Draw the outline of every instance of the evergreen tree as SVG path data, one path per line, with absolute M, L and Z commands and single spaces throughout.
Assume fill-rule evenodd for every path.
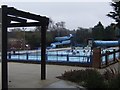
M 118 2 L 112 2 L 111 5 L 112 6 L 114 11 L 110 12 L 108 12 L 110 13 L 106 15 L 110 17 L 113 19 L 118 23 L 116 24 L 119 29 L 120 27 L 120 1 Z
M 104 38 L 104 27 L 100 21 L 96 26 L 95 25 L 93 29 L 92 27 L 92 33 L 93 39 L 99 40 L 103 40 Z
M 76 37 L 76 41 L 78 44 L 82 44 L 86 45 L 87 43 L 87 41 L 90 37 L 91 39 L 91 31 L 90 33 L 89 29 L 78 27 L 77 32 L 76 30 L 76 34 L 75 37 L 76 35 L 75 39 Z
M 108 16 L 115 20 L 116 22 L 116 37 L 120 38 L 118 37 L 120 37 L 120 0 L 119 2 L 115 2 L 115 1 L 111 3 L 111 7 L 112 6 L 114 11 L 108 13 L 107 16 Z
M 112 24 L 111 25 L 106 27 L 104 31 L 104 40 L 115 40 L 115 30 Z

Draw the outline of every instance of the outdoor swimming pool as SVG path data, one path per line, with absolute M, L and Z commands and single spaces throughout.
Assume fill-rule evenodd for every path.
M 74 50 L 68 49 L 70 50 L 52 50 L 54 51 L 50 50 L 49 52 L 49 49 L 46 53 L 46 60 L 49 62 L 75 62 L 86 63 L 90 63 L 92 59 L 92 56 L 93 52 L 92 54 L 91 49 L 85 49 L 87 50 L 83 49 L 78 49 Z M 11 54 L 6 57 L 10 60 L 20 60 L 31 61 L 29 60 L 36 61 L 41 61 L 41 51 L 39 50 L 34 50 L 32 51 L 16 51 L 16 52 L 15 54 Z M 114 50 L 112 49 L 107 50 L 105 49 L 100 52 L 103 54 L 107 51 L 113 52 L 112 51 Z M 108 60 L 112 60 L 114 57 L 113 53 L 112 55 L 111 53 L 108 58 L 110 59 Z M 103 56 L 102 57 L 101 59 L 102 63 L 105 63 L 105 58 L 107 57 Z M 119 52 L 115 54 L 117 58 L 119 56 Z
M 83 53 L 82 54 L 83 50 L 76 50 L 72 52 L 71 50 L 64 50 L 60 51 L 47 51 L 46 54 L 47 61 L 57 61 L 62 62 L 62 61 L 77 62 L 90 62 L 90 51 L 86 52 L 87 53 Z M 29 60 L 40 61 L 41 59 L 41 55 L 40 51 L 32 52 L 27 52 L 27 51 L 23 53 L 18 52 L 15 54 L 11 54 L 10 59 L 15 60 Z M 9 55 L 7 58 L 9 59 Z

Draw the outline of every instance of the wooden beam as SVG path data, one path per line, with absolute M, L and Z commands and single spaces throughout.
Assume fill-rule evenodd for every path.
M 2 6 L 2 90 L 8 90 L 8 73 L 7 60 L 7 21 L 8 23 L 7 18 L 7 6 Z
M 41 80 L 45 80 L 46 78 L 46 28 L 47 30 L 46 26 L 43 26 L 42 24 L 41 29 Z
M 13 21 L 24 23 L 28 22 L 26 21 L 28 20 L 16 17 L 8 16 L 8 20 Z
M 7 26 L 10 27 L 24 27 L 37 26 L 41 26 L 40 22 L 31 22 L 27 23 L 11 23 Z
M 30 19 L 39 21 L 43 21 L 43 19 L 47 19 L 48 21 L 48 18 L 47 17 L 38 15 L 32 14 L 31 13 L 18 10 L 12 7 L 9 7 L 8 10 L 8 14 L 11 15 L 20 17 Z

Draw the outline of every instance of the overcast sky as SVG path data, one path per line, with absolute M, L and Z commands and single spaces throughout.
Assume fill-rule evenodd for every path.
M 55 22 L 63 21 L 66 22 L 66 28 L 73 30 L 71 29 L 77 29 L 77 27 L 80 27 L 87 28 L 95 26 L 100 20 L 104 26 L 106 26 L 115 21 L 108 17 L 107 18 L 106 14 L 113 10 L 111 6 L 110 7 L 110 2 L 6 2 L 3 4 L 7 4 L 9 6 L 15 7 L 15 8 L 29 12 L 45 16 L 49 17 Z

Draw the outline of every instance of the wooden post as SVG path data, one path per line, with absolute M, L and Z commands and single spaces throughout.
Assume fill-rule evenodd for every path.
M 9 52 L 8 55 L 9 59 L 11 59 L 11 52 Z
M 69 62 L 69 55 L 67 55 L 67 62 Z
M 113 62 L 117 61 L 116 60 L 116 53 L 114 48 L 113 50 Z
M 43 25 L 41 27 L 41 80 L 45 80 L 46 78 L 46 27 L 47 26 Z
M 110 52 L 106 51 L 105 60 L 105 64 L 107 67 L 108 63 L 108 57 L 109 53 Z
M 7 16 L 7 6 L 2 6 L 2 90 L 8 90 L 8 73 L 7 60 L 7 23 L 8 25 Z
M 119 56 L 118 56 L 120 60 L 120 44 L 119 46 Z
M 48 61 L 48 54 L 46 52 L 46 61 Z
M 101 66 L 101 48 L 93 48 L 93 56 L 92 63 L 92 67 L 96 68 L 100 68 Z
M 26 56 L 26 60 L 30 59 L 29 58 L 29 55 L 27 51 Z
M 119 47 L 119 54 L 118 58 L 120 59 L 120 39 L 118 39 Z M 119 34 L 120 34 L 120 33 L 119 32 Z M 120 35 L 119 36 L 120 38 Z

